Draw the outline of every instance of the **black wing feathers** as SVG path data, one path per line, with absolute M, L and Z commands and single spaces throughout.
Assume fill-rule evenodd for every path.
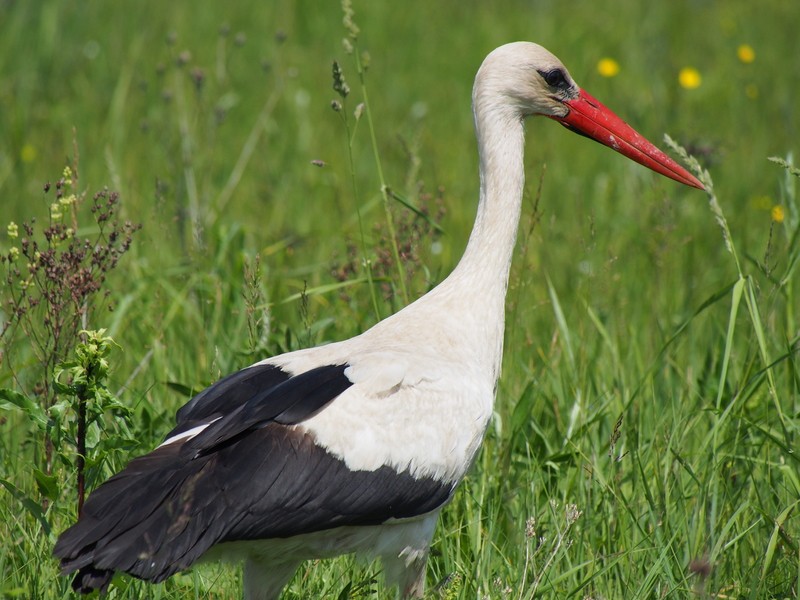
M 266 443 L 271 445 L 270 454 L 280 452 L 282 459 L 279 464 L 263 464 L 258 478 L 254 478 L 246 488 L 248 496 L 236 498 L 237 506 L 250 506 L 231 526 L 221 541 L 285 537 L 348 525 L 378 525 L 391 518 L 398 519 L 421 515 L 438 508 L 448 500 L 453 490 L 453 485 L 430 478 L 417 478 L 385 466 L 373 471 L 353 471 L 343 462 L 315 444 L 311 436 L 298 430 L 269 425 L 266 430 L 241 441 L 243 448 L 250 443 Z M 286 447 L 293 447 L 293 452 L 287 452 Z
M 275 422 L 288 425 L 296 424 L 311 417 L 353 384 L 343 373 L 347 365 L 336 365 L 319 367 L 293 377 L 267 390 L 263 390 L 211 425 L 184 444 L 183 453 L 212 452 L 215 447 L 230 441 L 250 428 L 260 426 L 268 422 Z
M 72 587 L 82 592 L 107 588 L 115 570 L 157 582 L 191 565 L 214 544 L 227 541 L 284 537 L 347 525 L 378 525 L 387 519 L 409 517 L 429 512 L 449 500 L 453 485 L 428 478 L 416 478 L 384 466 L 375 471 L 351 471 L 344 462 L 316 444 L 310 434 L 290 425 L 300 423 L 323 408 L 352 384 L 344 374 L 346 365 L 327 365 L 293 377 L 272 365 L 261 365 L 227 377 L 198 395 L 177 413 L 179 425 L 171 435 L 221 416 L 195 437 L 166 444 L 135 460 L 89 495 L 79 522 L 61 535 L 54 550 L 65 573 L 77 571 Z
M 230 445 L 251 428 L 262 427 L 276 418 L 296 423 L 310 417 L 352 384 L 343 373 L 346 365 L 324 366 L 294 377 L 276 366 L 267 364 L 254 366 L 230 375 L 204 390 L 177 412 L 178 425 L 167 437 L 172 437 L 197 425 L 216 419 L 200 436 L 188 458 L 179 442 L 168 444 L 131 461 L 126 469 L 111 478 L 90 495 L 78 523 L 62 533 L 53 552 L 61 558 L 63 572 L 81 570 L 72 584 L 76 590 L 106 589 L 114 570 L 126 571 L 139 577 L 159 581 L 188 566 L 222 535 L 231 522 L 217 519 L 221 513 L 231 510 L 241 498 L 231 497 L 230 486 L 245 486 L 258 472 L 238 473 L 238 448 Z M 256 447 L 246 450 L 254 453 L 248 466 L 259 469 L 251 460 L 258 457 L 262 461 L 279 459 Z M 210 454 L 202 460 L 192 460 L 199 449 Z M 212 447 L 221 447 L 224 443 L 230 449 L 226 452 L 212 452 Z M 231 481 L 244 475 L 240 482 Z
M 195 396 L 176 412 L 176 428 L 169 433 L 169 438 L 197 425 L 228 413 L 243 404 L 283 383 L 291 378 L 291 374 L 272 364 L 257 364 L 233 373 L 216 382 Z

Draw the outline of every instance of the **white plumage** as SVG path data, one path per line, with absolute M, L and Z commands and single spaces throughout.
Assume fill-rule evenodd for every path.
M 61 536 L 55 550 L 65 572 L 78 571 L 73 584 L 78 590 L 106 589 L 115 570 L 157 582 L 201 559 L 245 560 L 245 596 L 250 600 L 275 598 L 303 560 L 352 552 L 382 558 L 387 581 L 398 584 L 403 596 L 423 596 L 426 558 L 438 515 L 473 462 L 490 419 L 502 357 L 505 297 L 523 190 L 523 119 L 538 114 L 548 116 L 675 180 L 701 189 L 700 183 L 576 85 L 558 59 L 535 43 L 515 43 L 498 48 L 487 57 L 474 80 L 473 105 L 480 160 L 480 195 L 475 225 L 462 260 L 446 280 L 425 296 L 360 335 L 349 340 L 274 357 L 232 375 L 204 391 L 177 413 L 178 426 L 154 452 L 139 458 L 93 493 L 79 522 Z

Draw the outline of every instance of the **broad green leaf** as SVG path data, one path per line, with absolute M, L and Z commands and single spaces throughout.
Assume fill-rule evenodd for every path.
M 40 493 L 44 496 L 53 501 L 57 499 L 59 495 L 59 489 L 58 480 L 56 476 L 46 474 L 38 469 L 34 468 L 32 471 L 37 483 Z
M 48 419 L 44 410 L 35 401 L 20 393 L 8 388 L 0 388 L 0 410 L 10 410 L 13 406 L 20 409 L 42 430 L 46 430 L 48 423 Z
M 51 527 L 43 510 L 41 505 L 31 498 L 9 481 L 4 479 L 0 479 L 0 483 L 14 498 L 18 500 L 21 504 L 41 525 L 46 535 L 49 536 L 51 531 Z

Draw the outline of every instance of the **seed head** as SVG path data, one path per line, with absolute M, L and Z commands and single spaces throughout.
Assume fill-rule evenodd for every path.
M 565 507 L 565 517 L 567 525 L 570 526 L 576 522 L 582 515 L 582 511 L 578 510 L 577 505 L 573 504 L 567 504 Z
M 531 539 L 536 537 L 536 531 L 535 527 L 536 525 L 536 521 L 535 517 L 529 517 L 526 521 L 525 534 L 526 538 Z
M 333 60 L 332 70 L 333 84 L 333 88 L 339 95 L 343 100 L 349 95 L 350 89 L 345 80 L 344 75 L 338 62 Z

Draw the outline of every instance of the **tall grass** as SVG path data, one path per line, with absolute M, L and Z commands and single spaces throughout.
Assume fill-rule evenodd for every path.
M 302 1 L 208 5 L 138 3 L 78 5 L 49 1 L 0 4 L 0 226 L 47 213 L 41 186 L 71 160 L 73 135 L 80 149 L 82 186 L 120 191 L 123 216 L 144 225 L 119 269 L 105 282 L 116 310 L 93 316 L 92 328 L 105 328 L 122 348 L 114 357 L 109 388 L 133 411 L 139 453 L 153 447 L 170 428 L 175 409 L 202 386 L 263 356 L 352 336 L 428 289 L 456 264 L 474 216 L 477 176 L 469 101 L 470 82 L 483 56 L 496 45 L 516 39 L 538 40 L 564 59 L 578 81 L 652 139 L 667 129 L 703 163 L 693 165 L 710 188 L 708 201 L 539 119 L 529 123 L 528 191 L 509 293 L 505 360 L 494 418 L 478 462 L 441 518 L 427 575 L 432 598 L 796 598 L 800 571 L 797 436 L 800 399 L 797 265 L 800 257 L 800 214 L 791 152 L 797 152 L 796 102 L 800 72 L 791 52 L 796 34 L 791 2 L 622 4 L 613 13 L 592 3 L 508 2 L 503 8 L 420 2 L 397 8 L 356 2 L 357 40 L 338 7 Z M 74 519 L 74 498 L 60 480 L 61 497 L 47 505 L 32 473 L 40 434 L 23 413 L 4 402 L 0 417 L 0 597 L 65 598 L 71 595 L 50 554 L 55 536 Z M 346 558 L 305 564 L 288 588 L 287 597 L 389 597 L 377 567 Z M 112 598 L 237 598 L 240 573 L 227 566 L 205 565 L 155 586 L 119 577 Z M 17 338 L 0 361 L 0 388 L 21 388 L 38 377 L 27 341 Z M 699 69 L 704 83 L 694 91 L 679 87 L 676 72 L 685 65 Z M 331 66 L 337 60 L 351 89 L 345 100 L 332 87 Z M 604 55 L 619 61 L 622 73 L 608 80 L 594 70 Z M 756 51 L 752 65 L 737 59 L 737 46 L 747 43 Z M 107 474 L 125 462 L 115 454 L 102 467 Z M 777 153 L 786 165 L 766 161 Z

